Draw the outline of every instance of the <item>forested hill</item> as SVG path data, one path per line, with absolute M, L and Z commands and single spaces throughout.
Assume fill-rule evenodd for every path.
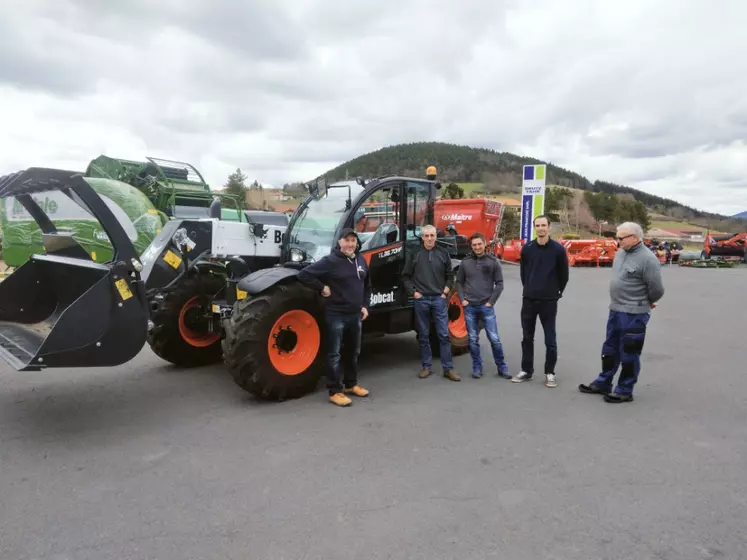
M 483 183 L 487 192 L 515 191 L 521 188 L 523 164 L 547 164 L 547 184 L 613 194 L 629 194 L 652 210 L 685 219 L 700 218 L 725 218 L 719 215 L 701 211 L 683 205 L 673 200 L 646 193 L 632 188 L 603 181 L 590 181 L 582 175 L 541 160 L 503 152 L 444 143 L 428 142 L 419 142 L 386 147 L 351 160 L 327 172 L 328 181 L 358 177 L 373 177 L 388 174 L 397 174 L 419 177 L 424 176 L 426 167 L 434 164 L 438 170 L 438 177 L 441 182 L 472 183 Z

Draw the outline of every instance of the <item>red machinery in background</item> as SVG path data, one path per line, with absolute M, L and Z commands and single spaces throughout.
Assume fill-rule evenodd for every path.
M 747 262 L 747 232 L 741 232 L 739 233 L 731 233 L 718 236 L 714 236 L 709 233 L 706 237 L 701 255 L 701 259 L 709 259 L 712 257 L 739 257 L 743 262 Z
M 604 239 L 600 240 L 593 240 L 593 242 L 585 246 L 577 253 L 568 255 L 569 266 L 582 267 L 605 267 L 612 266 L 613 261 L 618 248 L 617 242 L 610 239 Z
M 496 256 L 499 243 L 499 233 L 505 206 L 503 202 L 482 198 L 473 199 L 441 199 L 436 201 L 434 205 L 434 224 L 438 231 L 445 231 L 451 226 L 456 230 L 456 234 L 463 235 L 468 239 L 473 234 L 480 231 L 485 237 L 489 248 Z
M 610 239 L 591 239 L 569 240 L 562 239 L 558 241 L 565 247 L 569 262 L 569 266 L 580 267 L 604 267 L 611 266 L 618 247 L 617 241 Z M 514 239 L 503 243 L 499 243 L 496 254 L 506 262 L 518 263 L 523 245 L 522 240 Z

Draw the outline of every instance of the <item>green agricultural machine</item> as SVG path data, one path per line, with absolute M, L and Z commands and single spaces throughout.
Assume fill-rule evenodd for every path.
M 168 220 L 164 214 L 158 212 L 144 193 L 132 186 L 112 179 L 84 177 L 84 181 L 96 192 L 119 222 L 138 254 L 146 249 Z M 94 262 L 107 262 L 112 258 L 113 250 L 109 237 L 98 221 L 81 207 L 59 191 L 51 191 L 35 194 L 34 200 L 59 232 L 68 232 L 89 255 Z M 32 255 L 44 252 L 43 233 L 34 217 L 16 197 L 0 198 L 0 223 L 3 239 L 3 259 L 7 267 L 17 268 L 27 262 Z
M 138 254 L 144 251 L 169 220 L 210 218 L 218 211 L 222 220 L 234 222 L 247 221 L 238 197 L 212 191 L 200 173 L 191 164 L 148 157 L 144 163 L 100 155 L 90 162 L 82 177 L 104 201 L 123 227 Z M 58 230 L 70 232 L 73 237 L 88 253 L 94 262 L 106 262 L 111 258 L 113 250 L 109 238 L 96 219 L 60 192 L 52 190 L 43 194 L 44 198 L 34 198 Z M 18 268 L 33 255 L 43 252 L 42 231 L 23 205 L 14 198 L 0 199 L 0 226 L 2 230 L 3 259 L 7 267 Z M 228 204 L 214 204 L 217 199 L 226 200 Z
M 242 221 L 241 212 L 243 204 L 237 197 L 223 193 L 213 192 L 195 167 L 187 163 L 146 157 L 147 162 L 138 162 L 101 155 L 89 163 L 84 176 L 112 179 L 128 184 L 143 192 L 157 210 L 171 219 L 206 218 L 210 217 L 210 208 L 217 196 L 231 203 L 221 208 L 221 219 L 228 221 Z

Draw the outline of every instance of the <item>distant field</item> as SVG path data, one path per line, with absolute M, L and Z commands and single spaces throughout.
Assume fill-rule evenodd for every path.
M 651 223 L 652 228 L 668 229 L 683 230 L 683 229 L 695 231 L 705 232 L 706 228 L 689 223 L 669 220 L 657 220 L 653 219 Z
M 467 196 L 471 194 L 473 190 L 478 190 L 484 187 L 484 183 L 457 183 L 464 191 Z
M 478 191 L 484 188 L 484 183 L 457 183 L 464 191 L 466 197 L 469 197 L 474 191 Z M 517 193 L 502 192 L 500 193 L 495 193 L 487 195 L 489 197 L 493 197 L 493 196 L 501 198 L 520 201 L 521 199 L 521 195 Z

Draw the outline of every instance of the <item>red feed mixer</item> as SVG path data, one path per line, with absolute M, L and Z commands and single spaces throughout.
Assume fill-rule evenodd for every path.
M 439 231 L 446 231 L 449 226 L 453 226 L 457 235 L 463 235 L 468 239 L 473 233 L 480 232 L 485 236 L 488 244 L 496 253 L 496 249 L 504 206 L 502 202 L 481 198 L 474 199 L 443 199 L 436 201 L 434 210 L 435 226 Z

